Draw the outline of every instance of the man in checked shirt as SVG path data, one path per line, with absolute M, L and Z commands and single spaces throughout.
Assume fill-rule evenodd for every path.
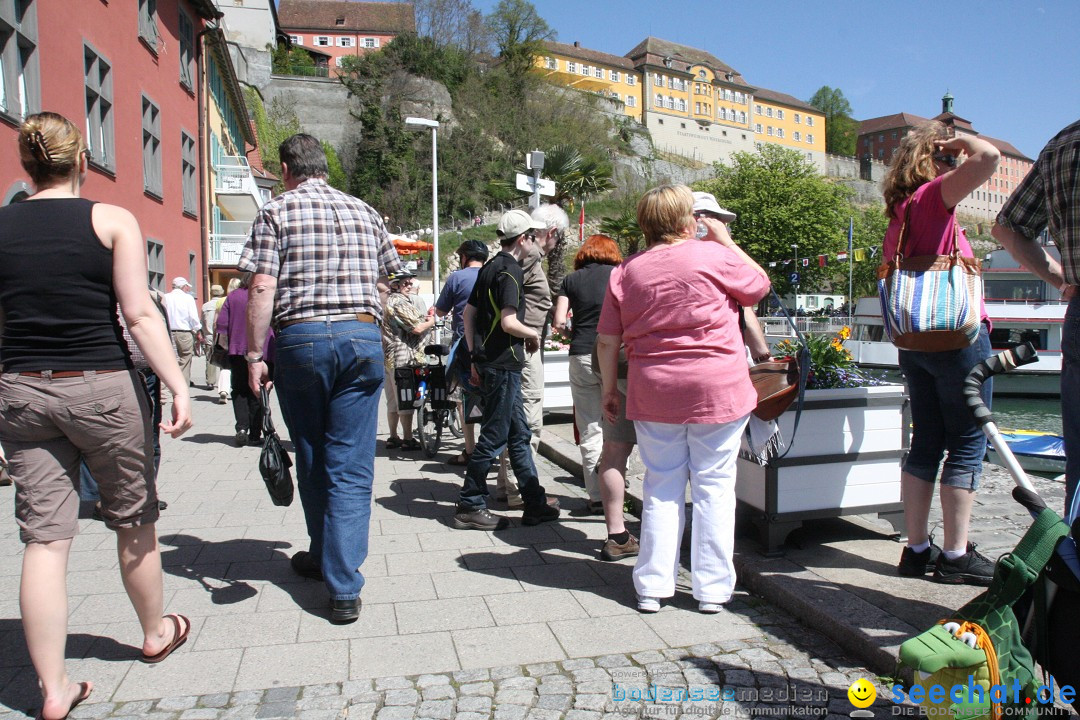
M 1076 292 L 1080 279 L 1080 120 L 1065 128 L 1046 145 L 1029 173 L 1011 195 L 999 214 L 992 234 L 1021 264 L 1060 291 L 1062 300 L 1069 301 L 1062 332 L 1062 364 L 1061 387 L 1063 430 L 1066 455 L 1066 515 L 1073 519 L 1080 510 L 1080 503 L 1074 501 L 1080 476 L 1080 295 Z M 1048 227 L 1050 237 L 1060 250 L 1060 263 L 1038 241 L 1038 236 Z
M 358 619 L 363 578 L 360 568 L 367 555 L 377 416 L 384 374 L 381 334 L 375 319 L 383 316 L 376 284 L 380 276 L 403 269 L 379 213 L 360 200 L 329 187 L 327 160 L 318 139 L 299 133 L 285 140 L 279 148 L 285 192 L 260 209 L 238 264 L 239 269 L 255 273 L 250 289 L 248 312 L 249 379 L 254 392 L 276 383 L 284 421 L 296 448 L 299 493 L 310 539 L 309 550 L 297 552 L 291 559 L 293 570 L 301 576 L 324 581 L 331 597 L 331 622 L 342 624 Z M 277 328 L 275 368 L 273 384 L 260 351 L 271 319 Z

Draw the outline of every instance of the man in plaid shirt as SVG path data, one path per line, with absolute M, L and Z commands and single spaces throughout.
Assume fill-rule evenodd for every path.
M 378 404 L 384 376 L 381 337 L 376 321 L 382 314 L 377 287 L 378 277 L 403 269 L 379 213 L 358 199 L 335 190 L 327 184 L 328 165 L 319 140 L 300 133 L 285 140 L 279 149 L 286 192 L 267 203 L 258 213 L 237 267 L 255 273 L 250 289 L 247 324 L 249 377 L 254 392 L 272 385 L 261 351 L 271 319 L 277 328 L 275 377 L 283 416 L 296 449 L 299 492 L 310 539 L 310 550 L 297 552 L 290 561 L 295 572 L 309 578 L 324 580 L 331 596 L 331 623 L 351 623 L 358 618 L 363 577 L 359 569 L 367 556 Z
M 1076 291 L 1080 278 L 1080 120 L 1064 129 L 1047 144 L 1030 172 L 1012 194 L 999 214 L 992 235 L 1024 266 L 1044 280 L 1060 290 L 1062 299 L 1069 301 L 1062 336 L 1062 375 L 1061 386 L 1063 429 L 1066 454 L 1066 515 L 1072 503 L 1080 476 L 1080 298 Z M 1060 263 L 1036 239 L 1045 228 L 1060 251 Z

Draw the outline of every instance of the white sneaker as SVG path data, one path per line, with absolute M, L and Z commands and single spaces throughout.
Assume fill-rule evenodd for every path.
M 223 391 L 219 393 L 218 404 L 226 404 L 229 399 L 229 394 Z
M 723 609 L 723 604 L 718 603 L 703 602 L 699 602 L 699 612 L 706 614 L 713 614 L 720 613 Z
M 644 613 L 657 613 L 660 609 L 660 599 L 641 595 L 637 595 L 637 611 Z

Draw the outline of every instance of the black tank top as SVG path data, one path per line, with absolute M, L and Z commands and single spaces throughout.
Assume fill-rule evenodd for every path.
M 56 370 L 119 370 L 133 367 L 117 318 L 117 302 L 113 286 L 113 253 L 102 245 L 92 226 L 93 202 L 75 197 L 24 201 L 0 209 L 0 310 L 5 318 L 0 346 L 0 362 L 5 372 Z

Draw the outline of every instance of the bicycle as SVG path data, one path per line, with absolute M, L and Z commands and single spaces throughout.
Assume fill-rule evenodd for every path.
M 443 358 L 450 351 L 442 344 L 433 344 L 425 346 L 425 353 L 428 357 L 427 365 L 413 369 L 416 380 L 416 396 L 413 404 L 417 411 L 416 431 L 425 455 L 430 458 L 434 458 L 440 447 L 443 429 L 451 426 L 452 418 L 456 413 L 456 403 L 449 399 L 449 395 Z

